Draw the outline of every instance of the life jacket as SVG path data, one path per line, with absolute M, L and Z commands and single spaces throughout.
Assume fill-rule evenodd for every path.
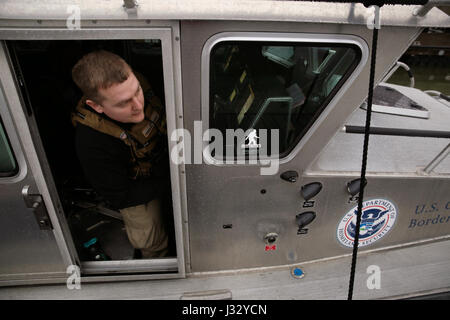
M 129 174 L 130 178 L 136 179 L 140 177 L 150 176 L 152 173 L 152 169 L 167 153 L 166 135 L 167 131 L 166 126 L 165 111 L 159 98 L 153 94 L 149 84 L 142 76 L 135 72 L 136 77 L 139 81 L 144 92 L 144 100 L 146 104 L 144 110 L 145 116 L 144 120 L 139 123 L 133 125 L 128 129 L 123 129 L 126 127 L 104 117 L 85 105 L 86 97 L 83 96 L 78 103 L 75 110 L 71 115 L 72 123 L 75 126 L 80 123 L 97 131 L 107 134 L 123 141 L 130 149 L 131 154 L 130 161 L 130 170 Z

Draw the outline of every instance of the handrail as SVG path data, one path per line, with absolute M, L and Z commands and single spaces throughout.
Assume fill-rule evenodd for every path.
M 431 160 L 429 164 L 423 169 L 423 173 L 430 174 L 432 170 L 442 162 L 450 153 L 450 143 L 432 160 Z
M 415 81 L 414 76 L 409 66 L 402 62 L 398 61 L 396 63 L 388 73 L 383 79 L 381 82 L 387 82 L 390 77 L 394 74 L 396 70 L 400 67 L 404 68 L 407 72 L 410 80 L 410 87 L 414 88 L 413 87 L 415 86 Z
M 442 138 L 450 138 L 450 131 L 425 130 L 409 129 L 392 128 L 370 127 L 370 134 L 377 135 L 405 136 L 412 137 Z M 359 126 L 345 125 L 344 129 L 346 133 L 364 134 L 364 126 Z

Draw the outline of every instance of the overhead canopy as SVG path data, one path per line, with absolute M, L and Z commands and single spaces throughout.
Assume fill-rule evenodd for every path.
M 373 10 L 366 8 L 363 4 L 295 1 L 239 0 L 141 0 L 137 1 L 138 5 L 129 9 L 125 8 L 124 3 L 129 6 L 130 1 L 116 0 L 98 0 L 94 1 L 72 0 L 42 0 L 38 2 L 34 0 L 2 0 L 0 8 L 0 20 L 66 20 L 71 14 L 74 5 L 80 9 L 81 20 L 184 20 L 234 20 L 257 21 L 280 21 L 351 24 L 365 25 L 373 15 Z M 413 13 L 419 6 L 415 5 L 390 5 L 381 7 L 381 25 L 432 27 L 450 27 L 450 17 L 438 8 L 434 7 L 423 17 Z

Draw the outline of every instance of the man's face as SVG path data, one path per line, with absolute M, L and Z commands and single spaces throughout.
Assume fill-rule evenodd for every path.
M 144 97 L 142 89 L 135 75 L 131 72 L 127 80 L 119 84 L 115 84 L 107 89 L 99 89 L 99 95 L 104 99 L 98 104 L 91 100 L 87 100 L 86 103 L 100 113 L 104 113 L 110 118 L 119 122 L 126 123 L 138 123 L 144 120 Z

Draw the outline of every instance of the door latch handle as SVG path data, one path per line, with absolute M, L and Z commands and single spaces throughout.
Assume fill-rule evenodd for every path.
M 22 191 L 22 195 L 27 208 L 33 209 L 33 212 L 40 229 L 43 230 L 52 230 L 53 228 L 52 224 L 47 211 L 45 204 L 41 195 L 39 194 L 31 194 L 29 185 L 23 187 Z

